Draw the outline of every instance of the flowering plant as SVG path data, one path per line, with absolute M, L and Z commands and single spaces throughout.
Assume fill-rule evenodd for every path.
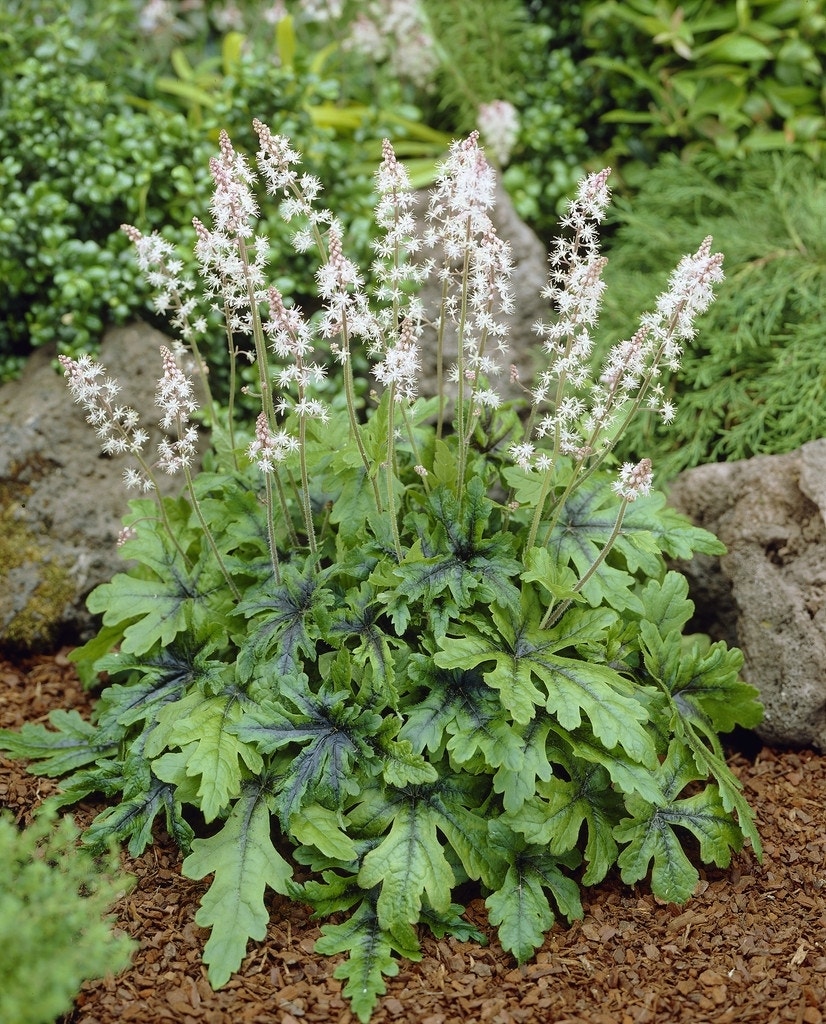
M 628 884 L 647 876 L 662 899 L 685 901 L 699 879 L 680 838 L 693 832 L 702 859 L 724 867 L 746 838 L 761 851 L 750 811 L 725 761 L 718 733 L 759 720 L 755 691 L 738 680 L 741 653 L 682 634 L 693 610 L 683 577 L 665 567 L 664 557 L 721 552 L 721 544 L 667 508 L 646 460 L 609 469 L 616 433 L 645 406 L 671 418 L 660 375 L 674 366 L 722 271 L 708 239 L 676 268 L 667 292 L 592 379 L 590 334 L 603 296 L 597 226 L 608 201 L 607 170 L 584 180 L 551 253 L 547 293 L 555 314 L 536 326 L 545 366 L 516 402 L 502 401 L 511 257 L 489 220 L 495 180 L 474 135 L 453 145 L 431 197 L 425 230 L 417 231 L 407 179 L 388 142 L 377 178 L 376 296 L 366 295 L 358 268 L 343 254 L 343 226 L 317 204 L 318 182 L 300 172 L 288 141 L 257 121 L 259 171 L 288 219 L 297 220 L 296 246 L 320 248 L 319 311 L 309 319 L 266 281 L 267 241 L 255 236 L 254 170 L 224 134 L 213 162 L 212 228 L 195 221 L 205 293 L 225 314 L 232 372 L 241 353 L 254 365 L 261 409 L 251 434 L 233 409 L 214 406 L 199 352 L 197 302 L 166 242 L 125 228 L 184 341 L 164 348 L 157 397 L 166 434 L 153 465 L 136 415 L 117 401 L 119 385 L 89 358 L 62 360 L 71 388 L 110 453 L 130 452 L 138 461 L 125 480 L 146 493 L 131 504 L 121 548 L 131 567 L 91 593 L 88 607 L 104 617 L 101 633 L 74 654 L 88 678 L 108 672 L 92 724 L 56 711 L 50 725 L 2 735 L 2 747 L 39 761 L 40 772 L 65 776 L 64 805 L 95 791 L 120 799 L 86 830 L 88 844 L 125 839 L 134 856 L 146 847 L 159 814 L 185 853 L 182 870 L 190 878 L 214 877 L 195 920 L 212 931 L 203 953 L 213 985 L 223 985 L 267 927 L 266 886 L 347 921 L 323 925 L 318 950 L 350 955 L 336 970 L 358 1016 L 366 1021 L 400 955 L 418 958 L 417 924 L 464 937 L 474 934 L 452 897 L 459 883 L 477 882 L 503 946 L 521 963 L 532 955 L 558 913 L 569 920 L 581 915 L 579 884 L 597 884 L 615 864 Z M 214 445 L 195 474 L 197 398 L 185 361 L 200 372 Z M 355 344 L 367 348 L 376 384 L 368 412 L 361 408 L 352 370 Z M 432 329 L 439 394 L 417 396 L 427 327 Z M 341 394 L 325 403 L 319 354 L 325 347 L 340 366 Z M 437 273 L 444 300 L 431 320 L 416 296 L 416 283 Z M 182 497 L 158 497 L 158 471 L 183 474 Z M 210 828 L 195 836 L 192 808 Z

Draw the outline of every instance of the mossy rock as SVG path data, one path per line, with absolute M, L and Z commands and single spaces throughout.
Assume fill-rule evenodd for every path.
M 51 557 L 43 542 L 18 515 L 19 503 L 9 500 L 11 488 L 6 485 L 0 494 L 0 562 L 4 584 L 0 598 L 0 638 L 3 644 L 12 648 L 27 650 L 48 650 L 60 642 L 66 617 L 66 608 L 78 600 L 77 584 L 72 575 L 69 560 Z

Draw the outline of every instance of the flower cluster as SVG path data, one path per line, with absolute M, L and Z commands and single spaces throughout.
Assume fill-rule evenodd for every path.
M 495 204 L 496 176 L 479 145 L 479 132 L 472 132 L 466 139 L 452 144 L 448 158 L 442 167 L 428 208 L 428 228 L 423 238 L 427 247 L 442 250 L 442 263 L 438 272 L 448 298 L 442 308 L 442 330 L 448 321 L 454 325 L 458 361 L 451 369 L 451 379 L 460 382 L 460 389 L 469 384 L 477 405 L 497 406 L 500 396 L 489 386 L 492 378 L 503 373 L 507 351 L 507 327 L 498 317 L 512 312 L 513 302 L 509 280 L 513 271 L 510 247 L 496 233 L 490 214 Z
M 624 463 L 619 471 L 618 478 L 613 485 L 614 491 L 625 501 L 632 502 L 641 496 L 647 495 L 650 491 L 653 477 L 651 461 L 646 458 L 636 464 Z
M 115 403 L 122 387 L 120 383 L 108 375 L 105 366 L 83 353 L 76 360 L 64 355 L 57 356 L 74 400 L 85 408 L 87 421 L 94 427 L 104 454 L 111 456 L 130 454 L 139 457 L 149 438 L 148 433 L 140 426 L 138 414 L 133 408 Z M 127 487 L 139 486 L 144 490 L 153 489 L 150 478 L 130 468 L 123 474 Z
M 517 110 L 509 101 L 495 100 L 480 105 L 477 114 L 477 122 L 481 136 L 486 146 L 492 153 L 500 167 L 504 167 L 508 162 L 519 133 L 520 124 Z
M 713 285 L 723 280 L 722 253 L 711 253 L 711 238 L 707 236 L 695 254 L 684 256 L 670 278 L 668 288 L 658 297 L 654 313 L 643 314 L 639 327 L 631 339 L 620 342 L 610 350 L 594 393 L 593 423 L 597 426 L 613 422 L 617 415 L 637 394 L 644 398 L 647 408 L 658 412 L 664 422 L 671 422 L 676 411 L 672 402 L 664 398 L 663 386 L 658 379 L 664 368 L 672 372 L 679 368 L 684 343 L 695 336 L 694 320 L 709 307 L 713 297 Z
M 298 218 L 304 222 L 292 238 L 292 243 L 299 252 L 306 251 L 319 242 L 320 232 L 334 221 L 333 215 L 328 209 L 316 206 L 315 202 L 321 190 L 321 184 L 317 177 L 306 173 L 299 175 L 292 165 L 300 163 L 300 157 L 292 148 L 288 139 L 284 136 L 273 134 L 269 127 L 258 119 L 253 119 L 253 127 L 259 137 L 259 149 L 257 153 L 257 163 L 268 194 L 282 197 L 281 215 L 288 223 Z
M 597 379 L 592 380 L 593 328 L 598 319 L 605 285 L 602 276 L 606 260 L 600 255 L 598 228 L 610 199 L 608 186 L 609 168 L 584 179 L 562 222 L 563 232 L 551 252 L 549 279 L 543 295 L 553 303 L 555 319 L 535 325 L 550 363 L 539 375 L 532 393 L 535 407 L 551 406 L 536 422 L 535 437 L 549 437 L 554 454 L 571 456 L 579 466 L 592 457 L 600 460 L 610 449 L 629 418 L 642 406 L 657 412 L 666 423 L 676 415 L 673 403 L 665 398 L 660 378 L 664 369 L 675 371 L 679 366 L 683 342 L 694 336 L 694 321 L 713 299 L 713 285 L 722 280 L 722 254 L 711 254 L 711 238 L 706 238 L 696 253 L 685 257 L 670 277 L 668 289 L 658 297 L 655 312 L 644 315 L 635 334 L 611 347 Z M 537 449 L 531 437 L 512 446 L 512 459 L 523 469 L 547 471 L 555 460 Z M 646 474 L 629 476 L 633 467 L 622 468 L 615 489 L 628 500 L 647 491 Z
M 265 413 L 260 413 L 256 422 L 255 436 L 248 446 L 247 453 L 250 460 L 256 464 L 263 473 L 268 474 L 272 473 L 278 464 L 284 461 L 288 454 L 297 450 L 299 441 L 285 431 L 274 432 L 270 429 Z
M 421 365 L 415 327 L 411 319 L 406 319 L 402 322 L 395 344 L 387 349 L 382 360 L 374 365 L 373 374 L 384 387 L 393 387 L 396 400 L 412 401 L 416 397 L 418 390 L 418 377 L 421 370 Z
M 84 353 L 76 359 L 58 355 L 72 397 L 86 409 L 88 422 L 94 426 L 104 454 L 114 456 L 129 454 L 136 458 L 139 468 L 131 466 L 124 470 L 123 477 L 126 487 L 147 492 L 156 488 L 151 469 L 142 455 L 150 434 L 140 426 L 138 413 L 131 407 L 117 404 L 116 400 L 121 390 L 120 383 L 108 375 L 104 366 Z M 163 345 L 161 351 L 163 370 L 156 389 L 156 402 L 162 413 L 159 424 L 162 430 L 175 432 L 175 440 L 163 435 L 158 444 L 157 466 L 171 476 L 190 466 L 196 453 L 197 429 L 189 423 L 190 414 L 196 410 L 192 380 L 181 371 L 171 350 Z
M 407 172 L 397 159 L 391 143 L 385 139 L 382 144 L 383 159 L 376 176 L 377 201 L 375 215 L 376 222 L 382 233 L 374 244 L 377 257 L 372 268 L 376 283 L 375 296 L 381 306 L 376 315 L 380 332 L 367 352 L 377 360 L 372 372 L 379 383 L 393 388 L 396 400 L 412 400 L 418 392 L 418 372 L 421 368 L 419 350 L 424 311 L 415 290 L 429 275 L 433 265 L 424 259 L 414 263 L 411 258 L 421 251 L 421 242 L 412 210 L 414 198 Z
M 197 240 L 195 250 L 200 266 L 206 294 L 216 298 L 216 309 L 224 315 L 230 333 L 252 334 L 254 317 L 253 306 L 263 300 L 266 280 L 265 269 L 270 252 L 269 239 L 254 235 L 254 225 L 258 212 L 253 186 L 255 175 L 244 156 L 235 152 L 227 134 L 223 130 L 220 134 L 220 156 L 211 159 L 210 168 L 215 185 L 211 206 L 214 227 L 211 231 L 197 218 L 193 219 Z
M 120 228 L 133 244 L 136 254 L 136 264 L 144 274 L 147 281 L 154 290 L 153 306 L 158 315 L 170 315 L 170 325 L 178 331 L 184 340 L 191 338 L 193 331 L 204 334 L 207 325 L 203 316 L 191 321 L 191 316 L 197 308 L 197 301 L 192 294 L 196 285 L 192 280 L 181 277 L 183 262 L 174 256 L 174 246 L 156 232 L 146 235 L 132 225 L 124 224 Z
M 426 15 L 419 0 L 372 0 L 360 6 L 359 12 L 351 21 L 349 35 L 344 44 L 345 48 L 369 56 L 372 61 L 391 61 L 395 76 L 419 87 L 428 87 L 439 65 L 437 51 L 429 32 Z
M 272 351 L 286 362 L 278 371 L 275 378 L 277 386 L 283 393 L 295 386 L 299 399 L 291 403 L 285 394 L 276 407 L 281 414 L 291 409 L 301 417 L 306 417 L 326 422 L 328 418 L 328 409 L 322 401 L 307 397 L 307 388 L 321 382 L 326 375 L 326 368 L 316 363 L 307 363 L 306 357 L 313 352 L 311 328 L 297 306 L 287 308 L 278 289 L 272 285 L 268 290 L 269 318 L 263 322 L 263 333 L 270 338 Z
M 176 436 L 174 441 L 165 436 L 158 444 L 158 466 L 169 475 L 174 475 L 180 471 L 191 466 L 196 453 L 197 429 L 189 423 L 189 415 L 198 408 L 193 396 L 192 380 L 181 371 L 170 349 L 162 345 L 161 350 L 163 373 L 156 388 L 156 403 L 162 411 L 160 426 L 165 431 L 174 431 Z
M 549 365 L 538 377 L 534 391 L 534 403 L 539 405 L 558 393 L 565 382 L 576 388 L 582 388 L 589 378 L 593 348 L 592 330 L 598 320 L 604 289 L 602 274 L 606 260 L 600 255 L 598 226 L 611 199 L 608 184 L 610 169 L 605 169 L 584 179 L 562 222 L 563 233 L 555 240 L 549 258 L 550 266 L 548 282 L 542 297 L 549 299 L 556 311 L 554 321 L 537 323 L 534 329 L 541 338 L 544 351 L 549 357 Z M 541 437 L 558 427 L 565 433 L 566 424 L 555 419 L 558 409 L 542 422 L 539 433 Z

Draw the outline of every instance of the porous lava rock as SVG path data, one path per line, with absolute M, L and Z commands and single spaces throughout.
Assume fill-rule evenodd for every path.
M 678 567 L 689 577 L 700 628 L 741 648 L 745 659 L 743 677 L 758 689 L 766 712 L 758 733 L 768 743 L 784 746 L 812 746 L 826 752 L 826 438 L 808 443 L 792 453 L 697 467 L 678 476 L 669 490 L 669 501 L 697 524 L 715 533 L 728 549 L 719 560 L 702 556 Z

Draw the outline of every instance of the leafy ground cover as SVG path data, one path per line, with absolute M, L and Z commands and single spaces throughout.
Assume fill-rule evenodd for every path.
M 428 1024 L 520 1024 L 544 1020 L 568 1024 L 728 1024 L 822 1023 L 826 998 L 826 757 L 810 751 L 780 751 L 763 747 L 748 733 L 728 753 L 728 764 L 742 782 L 765 846 L 762 866 L 747 848 L 725 869 L 703 868 L 695 897 L 683 907 L 661 904 L 645 887 L 627 888 L 613 872 L 598 886 L 583 891 L 583 920 L 553 926 L 534 962 L 522 968 L 503 950 L 485 919 L 483 901 L 468 891 L 466 920 L 489 940 L 487 945 L 422 934 L 422 961 L 404 964 L 372 1018 L 378 1024 L 400 1021 Z M 215 1024 L 229 1020 L 350 1024 L 355 1020 L 333 974 L 338 959 L 312 952 L 321 929 L 306 909 L 273 894 L 270 921 L 264 941 L 252 945 L 239 973 L 220 991 L 211 990 L 200 955 L 207 933 L 194 923 L 194 914 L 208 883 L 183 878 L 179 852 L 166 837 L 137 859 L 125 859 L 137 885 L 115 908 L 119 926 L 141 943 L 131 967 L 119 976 L 84 985 L 75 1008 L 60 1024 L 113 1024 L 117 1022 Z M 88 717 L 92 697 L 82 689 L 64 652 L 15 662 L 0 661 L 0 728 L 43 721 L 51 708 L 62 705 Z M 27 773 L 20 762 L 0 758 L 0 802 L 25 823 L 55 783 Z M 88 801 L 78 809 L 78 823 L 85 827 L 104 805 Z

